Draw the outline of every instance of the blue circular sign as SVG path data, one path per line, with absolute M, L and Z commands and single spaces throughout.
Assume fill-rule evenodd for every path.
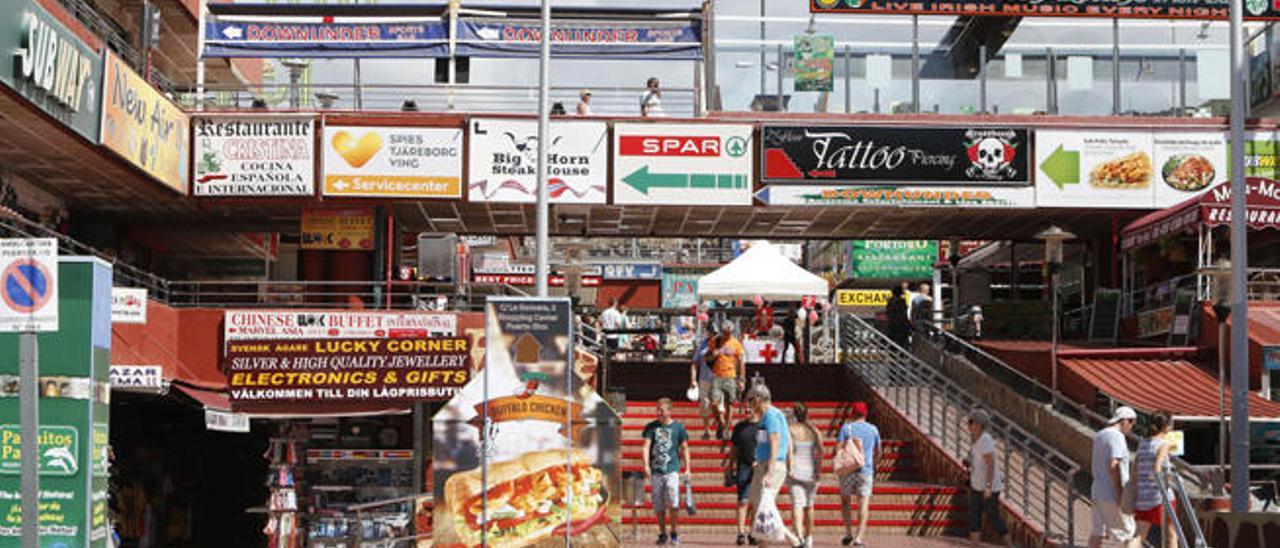
M 3 280 L 3 291 L 0 296 L 9 308 L 20 313 L 33 313 L 41 309 L 49 301 L 50 293 L 49 273 L 41 263 L 29 260 L 17 260 L 6 267 L 0 276 Z

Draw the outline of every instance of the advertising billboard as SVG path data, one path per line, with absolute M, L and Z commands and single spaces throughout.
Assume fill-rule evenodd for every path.
M 657 205 L 751 205 L 753 144 L 753 129 L 751 125 L 703 124 L 640 124 L 618 123 L 614 125 L 613 200 L 614 204 Z
M 314 194 L 314 165 L 315 161 L 314 120 L 310 117 L 273 117 L 207 117 L 194 119 L 191 126 L 194 137 L 195 176 L 192 192 L 193 196 L 212 197 L 245 197 L 310 196 Z
M 186 113 L 175 103 L 163 95 L 113 53 L 107 53 L 104 60 L 100 143 L 163 184 L 185 195 L 188 188 L 189 120 Z
M 323 177 L 322 192 L 324 196 L 399 198 L 462 198 L 463 132 L 460 128 L 399 127 L 363 127 L 326 125 L 322 141 Z
M 538 147 L 537 122 L 532 120 L 487 119 L 473 119 L 469 122 L 470 144 L 468 155 L 469 176 L 468 189 L 470 202 L 500 202 L 535 203 L 537 198 L 536 172 Z M 606 124 L 602 122 L 574 121 L 551 122 L 549 131 L 547 183 L 550 203 L 604 204 L 607 196 L 608 145 Z

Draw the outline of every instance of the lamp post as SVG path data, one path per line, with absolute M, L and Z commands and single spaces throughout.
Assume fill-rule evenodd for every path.
M 1231 312 L 1231 305 L 1230 301 L 1232 284 L 1231 264 L 1227 259 L 1221 259 L 1217 263 L 1197 269 L 1197 273 L 1208 278 L 1210 286 L 1212 306 L 1218 323 L 1217 342 L 1217 353 L 1220 406 L 1219 438 L 1218 447 L 1219 481 L 1214 487 L 1216 492 L 1222 486 L 1226 479 L 1227 444 L 1226 393 L 1226 346 L 1225 342 L 1226 324 Z
M 1074 240 L 1076 236 L 1055 225 L 1036 234 L 1035 238 L 1044 242 L 1045 246 L 1045 261 L 1049 276 L 1049 287 L 1051 295 L 1051 386 L 1054 392 L 1058 392 L 1058 346 L 1060 325 L 1058 287 L 1059 272 L 1064 256 L 1064 243 L 1069 240 Z

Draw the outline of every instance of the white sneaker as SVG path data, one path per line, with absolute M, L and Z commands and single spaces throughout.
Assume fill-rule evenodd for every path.
M 812 548 L 813 544 L 812 537 L 810 536 L 811 537 L 806 537 L 803 541 L 805 548 Z

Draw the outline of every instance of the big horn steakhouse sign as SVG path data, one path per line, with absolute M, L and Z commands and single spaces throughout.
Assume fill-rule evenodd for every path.
M 930 184 L 979 183 L 985 186 L 997 185 L 1022 186 L 1029 184 L 1028 163 L 1028 130 L 1020 128 L 918 128 L 827 126 L 765 126 L 762 130 L 761 172 L 766 183 L 866 183 L 879 184 L 895 182 Z
M 1229 8 L 1229 0 L 1153 0 L 1137 1 L 1115 0 L 932 0 L 910 1 L 866 0 L 810 0 L 810 11 L 816 13 L 892 14 L 990 16 L 1020 17 L 1025 16 L 1073 16 L 1084 17 L 1172 19 L 1227 19 Z M 1245 20 L 1271 20 L 1280 18 L 1280 13 L 1273 2 L 1266 0 L 1244 0 Z

